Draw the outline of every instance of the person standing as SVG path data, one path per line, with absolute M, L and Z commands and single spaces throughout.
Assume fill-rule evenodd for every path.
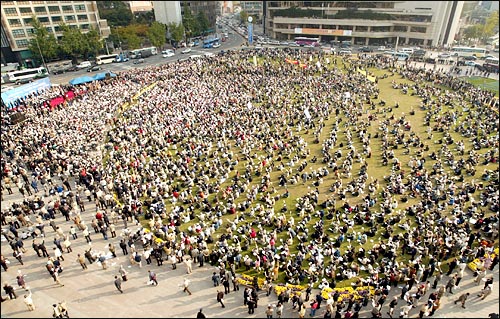
M 486 269 L 483 267 L 479 272 L 475 279 L 474 278 L 474 283 L 475 281 L 476 285 L 479 285 L 480 284 L 482 279 L 486 276 Z
M 149 280 L 157 286 L 158 284 L 156 273 L 152 272 L 154 271 L 148 270 L 149 276 Z
M 467 299 L 470 294 L 469 293 L 465 293 L 461 295 L 460 295 L 458 299 L 454 301 L 454 304 L 457 304 L 457 302 L 461 302 L 462 308 L 464 308 L 465 310 L 466 306 L 465 308 L 465 303 Z
M 266 318 L 269 319 L 273 318 L 273 314 L 274 312 L 273 308 L 271 304 L 269 304 L 267 309 L 266 310 Z
M 276 307 L 276 312 L 277 318 L 281 318 L 281 317 L 283 313 L 283 309 L 284 307 L 282 303 L 278 302 L 277 306 Z
M 197 317 L 195 318 L 199 319 L 203 319 L 206 318 L 205 314 L 201 311 L 204 309 L 200 308 L 199 312 L 197 313 Z
M 127 281 L 128 280 L 127 277 L 127 273 L 125 269 L 124 270 L 123 265 L 120 265 L 120 268 L 119 272 L 123 281 Z
M 2 255 L 4 254 L 0 255 L 0 264 L 4 271 L 7 271 L 8 269 L 7 263 L 7 259 Z
M 224 297 L 224 292 L 217 290 L 217 302 L 219 302 L 221 304 L 222 308 L 225 308 L 223 297 Z
M 120 293 L 124 293 L 123 292 L 121 288 L 122 279 L 117 276 L 115 276 L 115 278 L 114 282 L 115 286 Z
M 455 275 L 451 278 L 450 278 L 446 285 L 446 289 L 449 293 L 453 294 L 452 288 L 453 289 L 455 287 L 456 279 L 457 275 Z
M 192 294 L 188 287 L 189 287 L 190 281 L 186 278 L 185 277 L 182 285 L 183 289 L 184 292 L 188 292 L 189 295 L 193 295 Z
M 22 289 L 26 289 L 26 283 L 24 277 L 26 276 L 22 274 L 20 274 L 16 277 L 18 286 L 24 288 Z
M 122 248 L 123 255 L 128 255 L 127 246 L 127 245 L 124 240 L 123 238 L 120 242 L 120 245 L 119 243 L 121 250 Z
M 189 257 L 185 259 L 184 263 L 186 266 L 186 268 L 187 274 L 191 274 L 192 272 L 192 261 Z
M 449 264 L 449 269 L 446 275 L 449 276 L 450 276 L 454 269 L 457 265 L 458 263 L 457 258 L 453 258 L 453 259 Z
M 114 258 L 118 257 L 116 255 L 116 249 L 113 243 L 109 243 L 108 248 L 108 249 Z

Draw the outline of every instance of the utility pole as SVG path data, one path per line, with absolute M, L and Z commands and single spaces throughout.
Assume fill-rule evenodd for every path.
M 44 67 L 47 71 L 48 72 L 50 71 L 47 68 L 42 52 L 40 48 L 38 40 L 36 35 L 35 34 L 35 39 L 39 53 L 41 57 L 42 61 L 42 63 Z

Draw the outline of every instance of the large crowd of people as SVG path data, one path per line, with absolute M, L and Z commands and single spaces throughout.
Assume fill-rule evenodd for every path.
M 49 274 L 58 284 L 65 253 L 71 253 L 71 241 L 108 240 L 108 231 L 133 264 L 151 263 L 152 256 L 160 268 L 165 260 L 174 268 L 178 262 L 216 265 L 236 278 L 238 271 L 254 270 L 269 283 L 277 284 L 280 272 L 288 283 L 304 285 L 342 286 L 342 281 L 355 279 L 351 285 L 376 288 L 372 316 L 379 316 L 390 287 L 404 286 L 401 297 L 410 308 L 402 309 L 403 317 L 431 289 L 422 313 L 432 314 L 437 308 L 449 276 L 457 287 L 467 264 L 477 258 L 483 261 L 480 271 L 491 273 L 499 259 L 491 254 L 498 245 L 499 178 L 498 155 L 498 100 L 491 94 L 449 74 L 417 67 L 411 63 L 399 64 L 384 56 L 366 55 L 356 59 L 343 59 L 320 52 L 289 49 L 266 49 L 259 52 L 259 63 L 254 66 L 251 50 L 233 51 L 220 55 L 121 72 L 116 78 L 79 86 L 80 95 L 53 109 L 41 107 L 43 100 L 61 93 L 58 87 L 24 99 L 15 108 L 26 115 L 26 122 L 14 125 L 2 125 L 1 156 L 2 198 L 19 190 L 24 201 L 2 208 L 2 226 L 15 256 L 29 240 L 40 258 L 45 260 Z M 378 84 L 387 77 L 396 93 L 417 96 L 421 104 L 405 114 L 396 111 L 404 106 L 383 100 Z M 355 317 L 368 300 L 339 301 L 333 292 L 327 301 L 327 312 L 336 317 Z M 98 260 L 106 270 L 106 259 L 116 257 L 112 243 L 108 252 L 97 252 L 89 248 L 79 260 L 81 267 Z M 46 225 L 50 225 L 54 234 L 54 251 L 45 249 Z M 374 82 L 357 70 L 382 70 Z M 57 226 L 53 220 L 61 213 L 66 221 Z M 85 209 L 85 202 L 93 203 L 95 210 Z M 424 122 L 415 124 L 416 112 Z M 306 67 L 284 61 L 297 60 Z M 121 292 L 121 280 L 114 283 Z M 299 315 L 306 302 L 297 308 Z

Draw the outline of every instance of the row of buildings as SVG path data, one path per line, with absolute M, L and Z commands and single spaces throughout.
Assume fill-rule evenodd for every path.
M 257 18 L 255 23 L 260 23 L 265 34 L 272 38 L 280 40 L 292 40 L 300 36 L 316 38 L 323 42 L 338 41 L 350 41 L 355 44 L 371 45 L 394 44 L 426 46 L 447 46 L 453 43 L 461 25 L 461 18 L 464 7 L 473 7 L 477 6 L 491 10 L 498 10 L 498 3 L 493 1 L 309 1 L 125 1 L 133 12 L 146 11 L 154 11 L 155 20 L 166 24 L 173 22 L 180 23 L 187 7 L 195 15 L 200 11 L 206 13 L 210 26 L 214 30 L 217 16 L 244 11 Z M 110 29 L 106 20 L 100 18 L 96 1 L 2 1 L 1 10 L 1 63 L 19 61 L 29 57 L 28 44 L 33 32 L 30 24 L 33 15 L 37 16 L 41 23 L 58 37 L 62 35 L 59 26 L 61 22 L 78 27 L 85 31 L 91 27 L 97 30 L 104 39 L 110 35 Z

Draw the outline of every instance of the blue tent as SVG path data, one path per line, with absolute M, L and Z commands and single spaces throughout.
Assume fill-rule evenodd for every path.
M 78 77 L 73 79 L 69 81 L 69 84 L 74 85 L 76 85 L 80 84 L 94 81 L 93 77 L 89 76 L 81 76 L 83 77 Z
M 116 74 L 115 74 L 111 72 L 102 72 L 92 76 L 88 76 L 88 75 L 75 78 L 69 81 L 69 84 L 74 85 L 76 85 L 105 79 L 106 78 L 106 74 L 109 74 L 110 77 L 116 77 Z

